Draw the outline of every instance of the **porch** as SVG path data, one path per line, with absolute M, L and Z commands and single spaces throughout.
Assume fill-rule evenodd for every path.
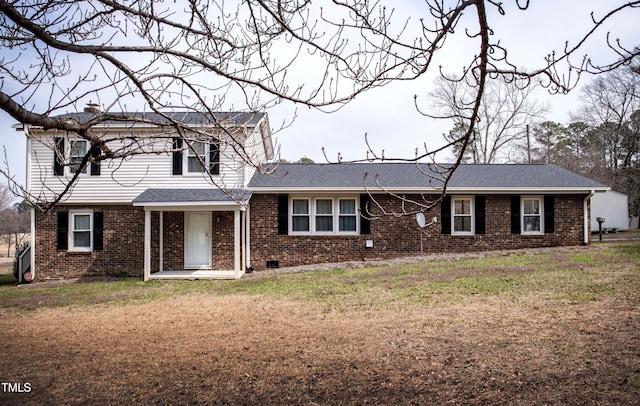
M 172 271 L 166 270 L 168 271 L 160 271 L 149 274 L 149 280 L 194 280 L 217 279 L 222 280 L 235 279 L 239 278 L 236 270 L 182 270 Z
M 224 191 L 217 189 L 148 189 L 132 201 L 134 206 L 143 207 L 145 215 L 144 242 L 144 280 L 157 279 L 236 279 L 241 277 L 249 266 L 249 216 L 248 201 L 251 193 L 241 190 Z

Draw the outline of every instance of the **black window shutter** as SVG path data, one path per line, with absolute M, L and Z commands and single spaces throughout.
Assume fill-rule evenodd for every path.
M 544 197 L 544 233 L 554 233 L 555 229 L 554 220 L 554 211 L 555 197 L 552 195 L 548 195 Z
M 94 212 L 93 217 L 93 250 L 96 251 L 103 250 L 103 226 L 104 228 L 103 212 Z
M 182 175 L 182 163 L 183 155 L 182 150 L 183 144 L 183 140 L 179 138 L 174 138 L 172 147 L 174 151 L 173 154 L 173 172 L 172 170 L 173 175 Z
M 66 250 L 68 247 L 68 234 L 69 216 L 68 212 L 64 211 L 57 212 L 57 250 Z
M 520 208 L 520 196 L 511 196 L 511 234 L 521 234 Z
M 54 176 L 64 176 L 64 165 L 63 167 L 64 159 L 64 148 L 65 150 L 64 142 L 64 138 L 55 138 L 54 141 L 55 144 L 54 149 Z
M 93 160 L 91 161 L 90 170 L 90 175 L 93 176 L 99 176 L 101 173 L 101 167 L 100 162 L 96 162 Z M 94 146 L 91 150 L 91 156 L 94 160 L 100 156 L 101 152 L 100 148 L 96 146 Z
M 215 142 L 210 144 L 209 147 L 209 154 L 210 174 L 220 174 L 220 148 L 219 141 Z
M 485 219 L 485 210 L 486 200 L 485 196 L 475 196 L 475 234 L 486 234 Z
M 451 196 L 445 196 L 441 202 L 441 234 L 451 234 Z
M 370 220 L 369 205 L 371 198 L 368 194 L 360 194 L 360 234 L 371 234 Z
M 288 195 L 278 195 L 278 234 L 288 234 Z

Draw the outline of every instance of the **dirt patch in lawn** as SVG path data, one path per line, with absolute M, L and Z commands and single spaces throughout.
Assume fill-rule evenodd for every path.
M 47 309 L 25 314 L 0 310 L 0 380 L 22 385 L 23 393 L 0 393 L 1 404 L 415 404 L 637 404 L 640 393 L 640 346 L 638 296 L 631 289 L 620 294 L 597 301 L 571 305 L 538 303 L 540 298 L 469 297 L 461 303 L 437 303 L 405 309 L 328 311 L 319 305 L 250 295 L 192 295 L 129 305 Z

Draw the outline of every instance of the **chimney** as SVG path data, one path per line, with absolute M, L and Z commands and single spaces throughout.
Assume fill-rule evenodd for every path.
M 84 111 L 86 113 L 93 113 L 95 114 L 100 113 L 100 109 L 98 104 L 96 103 L 92 103 L 91 101 L 85 106 Z

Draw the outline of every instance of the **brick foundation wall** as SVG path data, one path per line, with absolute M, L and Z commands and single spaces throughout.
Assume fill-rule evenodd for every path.
M 144 208 L 127 205 L 59 205 L 49 213 L 36 212 L 35 275 L 37 280 L 122 275 L 142 275 L 144 267 Z M 103 249 L 90 252 L 72 252 L 57 249 L 57 215 L 58 211 L 82 210 L 87 209 L 104 213 Z M 234 262 L 234 229 L 233 212 L 212 212 L 212 269 L 233 270 Z M 179 270 L 184 268 L 184 212 L 163 212 L 163 270 Z M 151 267 L 152 272 L 159 270 L 159 212 L 152 212 Z
M 258 270 L 265 269 L 267 260 L 278 261 L 280 267 L 327 262 L 356 261 L 367 259 L 420 255 L 420 232 L 414 216 L 398 217 L 385 217 L 371 221 L 371 235 L 337 236 L 291 236 L 278 234 L 277 194 L 254 194 L 251 199 L 251 265 Z M 555 233 L 540 235 L 529 235 L 511 234 L 510 195 L 486 195 L 486 233 L 482 235 L 458 236 L 441 234 L 440 206 L 436 206 L 426 217 L 438 217 L 439 223 L 424 229 L 423 242 L 425 253 L 478 251 L 572 245 L 581 245 L 583 241 L 583 200 L 586 195 L 556 195 L 555 200 Z M 389 195 L 377 195 L 374 199 L 388 211 L 400 212 L 402 208 L 399 200 Z M 373 240 L 373 248 L 365 248 L 366 240 Z M 421 201 L 422 196 L 406 196 Z M 374 210 L 375 205 L 371 205 L 372 214 L 376 214 Z

